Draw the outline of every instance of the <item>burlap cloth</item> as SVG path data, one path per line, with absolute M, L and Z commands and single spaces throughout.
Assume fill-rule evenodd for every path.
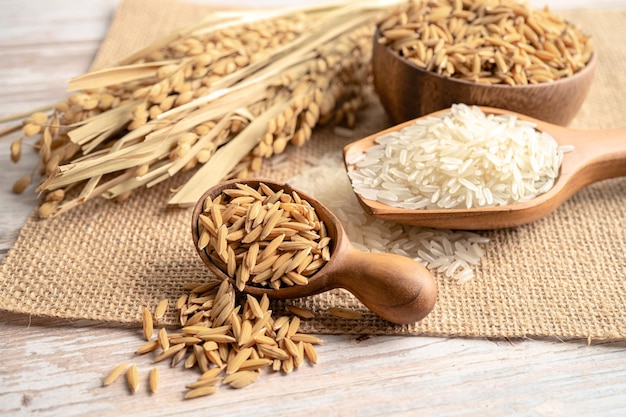
M 395 326 L 367 312 L 360 303 L 344 291 L 336 291 L 295 301 L 317 312 L 318 318 L 303 323 L 307 331 L 323 333 L 419 334 L 478 337 L 529 337 L 552 336 L 566 338 L 620 339 L 626 337 L 626 177 L 595 184 L 578 193 L 550 216 L 531 225 L 486 233 L 492 240 L 475 279 L 462 285 L 438 276 L 439 295 L 436 308 L 425 320 L 410 326 Z M 128 323 L 138 323 L 140 306 L 154 306 L 162 298 L 176 299 L 182 292 L 183 282 L 207 280 L 207 273 L 193 249 L 190 234 L 190 209 L 167 209 L 164 204 L 170 191 L 185 179 L 180 176 L 154 189 L 140 191 L 121 205 L 98 199 L 53 220 L 39 222 L 34 215 L 27 220 L 16 243 L 6 257 L 0 273 L 0 305 L 3 310 L 40 316 Z M 599 55 L 599 64 L 591 93 L 572 126 L 582 128 L 621 127 L 626 109 L 624 90 L 626 86 L 626 11 L 579 11 L 563 13 L 593 36 Z M 95 68 L 114 62 L 181 24 L 193 21 L 210 9 L 205 5 L 192 5 L 169 0 L 127 0 L 121 3 L 94 63 Z M 340 151 L 345 144 L 388 126 L 389 122 L 374 97 L 370 106 L 360 115 L 357 128 L 351 139 L 335 135 L 332 128 L 320 128 L 305 147 L 288 149 L 289 164 L 276 171 L 268 164 L 260 174 L 284 181 L 306 167 L 305 159 Z M 334 318 L 324 312 L 330 306 L 356 308 L 365 312 L 361 319 L 348 321 Z M 285 306 L 277 303 L 273 308 L 280 311 Z M 169 315 L 168 322 L 176 322 L 176 316 Z

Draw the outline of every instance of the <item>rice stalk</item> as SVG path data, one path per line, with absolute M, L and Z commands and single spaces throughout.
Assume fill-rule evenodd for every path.
M 166 203 L 172 205 L 191 205 L 208 186 L 228 178 L 244 178 L 259 170 L 264 160 L 282 152 L 288 144 L 304 145 L 317 125 L 332 122 L 352 126 L 368 86 L 368 66 L 374 24 L 395 1 L 350 2 L 291 8 L 278 12 L 256 13 L 214 13 L 195 23 L 175 31 L 123 60 L 116 66 L 87 73 L 70 80 L 68 88 L 75 91 L 43 113 L 45 119 L 32 114 L 21 121 L 22 136 L 12 146 L 11 158 L 18 162 L 23 143 L 31 144 L 41 155 L 36 169 L 42 178 L 35 190 L 42 196 L 39 213 L 42 218 L 56 216 L 97 197 L 122 200 L 139 187 L 152 187 L 185 171 L 195 170 L 189 180 L 172 187 L 177 190 Z M 47 195 L 56 191 L 54 202 L 47 201 Z M 23 192 L 26 188 L 23 179 L 16 191 Z M 17 129 L 13 126 L 0 134 L 8 134 Z

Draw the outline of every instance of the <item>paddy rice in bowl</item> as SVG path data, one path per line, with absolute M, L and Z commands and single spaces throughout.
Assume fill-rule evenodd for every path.
M 536 9 L 517 1 L 470 0 L 466 1 L 414 1 L 403 4 L 379 22 L 374 39 L 372 62 L 375 88 L 385 109 L 396 124 L 449 107 L 456 103 L 473 104 L 510 110 L 560 125 L 569 124 L 583 103 L 591 86 L 596 59 L 591 38 L 580 28 L 546 8 Z

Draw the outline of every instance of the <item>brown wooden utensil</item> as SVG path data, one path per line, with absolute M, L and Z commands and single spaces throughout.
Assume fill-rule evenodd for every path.
M 366 212 L 383 219 L 399 223 L 429 227 L 463 230 L 481 230 L 512 227 L 533 222 L 546 216 L 579 190 L 597 181 L 626 175 L 626 128 L 598 130 L 576 130 L 552 124 L 510 111 L 479 106 L 484 113 L 507 114 L 535 123 L 537 129 L 549 133 L 561 146 L 574 145 L 574 150 L 564 155 L 559 175 L 551 189 L 531 200 L 520 203 L 502 206 L 465 209 L 411 210 L 393 207 L 382 203 L 357 196 Z M 351 169 L 353 161 L 375 142 L 378 137 L 389 132 L 400 130 L 406 126 L 415 123 L 414 119 L 349 144 L 344 149 L 344 159 L 347 169 Z M 422 117 L 436 116 L 450 112 L 449 108 Z
M 307 285 L 297 285 L 276 289 L 258 286 L 251 284 L 246 285 L 243 292 L 259 297 L 265 294 L 272 299 L 291 299 L 309 296 L 336 288 L 344 288 L 353 294 L 374 313 L 391 322 L 398 324 L 409 324 L 423 319 L 434 307 L 437 295 L 437 288 L 432 274 L 421 264 L 409 258 L 400 255 L 362 252 L 352 246 L 340 222 L 332 212 L 312 197 L 296 189 L 299 195 L 313 206 L 318 216 L 326 225 L 328 234 L 331 238 L 331 256 L 329 261 L 311 277 Z M 213 274 L 221 279 L 229 279 L 234 286 L 235 281 L 212 262 L 206 251 L 198 248 L 199 232 L 199 215 L 202 214 L 204 201 L 209 197 L 213 198 L 221 194 L 224 189 L 234 188 L 236 183 L 243 183 L 256 189 L 261 181 L 275 191 L 284 190 L 287 194 L 295 190 L 288 185 L 264 179 L 228 180 L 209 189 L 198 201 L 193 210 L 191 226 L 194 245 L 201 259 Z
M 390 47 L 379 42 L 380 33 L 377 29 L 373 40 L 372 63 L 374 87 L 383 106 L 395 124 L 400 123 L 437 111 L 448 108 L 457 103 L 507 109 L 511 111 L 518 112 L 556 124 L 566 126 L 571 122 L 581 107 L 591 87 L 598 57 L 594 54 L 583 69 L 573 75 L 550 82 L 523 85 L 491 84 L 482 84 L 457 78 L 444 76 L 417 66 L 394 51 Z

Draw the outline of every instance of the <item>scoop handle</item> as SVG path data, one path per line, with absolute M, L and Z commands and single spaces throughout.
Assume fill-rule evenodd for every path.
M 574 158 L 567 162 L 568 166 L 563 166 L 562 171 L 569 170 L 576 174 L 576 182 L 569 186 L 579 189 L 594 182 L 602 180 L 626 175 L 626 128 L 613 128 L 615 129 L 570 131 L 567 135 L 569 142 L 574 145 Z M 566 139 L 561 141 L 566 143 Z
M 431 273 L 421 264 L 407 257 L 396 254 L 361 252 L 350 245 L 346 248 L 334 275 L 335 285 L 349 291 L 359 299 L 363 304 L 380 317 L 397 324 L 408 324 L 416 322 L 424 318 L 434 307 L 437 296 L 437 289 L 435 281 Z

